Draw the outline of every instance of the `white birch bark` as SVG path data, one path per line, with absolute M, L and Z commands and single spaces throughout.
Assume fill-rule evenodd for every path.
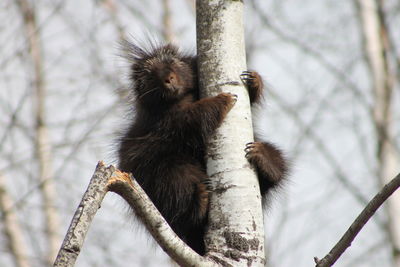
M 45 117 L 46 111 L 45 107 L 46 89 L 44 83 L 43 62 L 41 45 L 39 33 L 36 23 L 36 17 L 33 7 L 25 0 L 16 0 L 17 4 L 23 17 L 29 48 L 30 56 L 33 64 L 34 78 L 33 89 L 35 92 L 36 108 L 35 112 L 36 132 L 36 142 L 35 147 L 39 165 L 39 172 L 38 176 L 43 202 L 43 209 L 46 224 L 45 229 L 48 242 L 48 247 L 47 260 L 49 265 L 51 265 L 57 253 L 61 240 L 59 234 L 59 220 L 58 213 L 55 207 L 55 203 L 56 195 L 55 186 L 53 182 L 52 158 L 49 137 Z
M 53 267 L 73 267 L 81 250 L 87 233 L 94 217 L 101 205 L 103 199 L 107 192 L 107 184 L 110 177 L 115 171 L 115 167 L 106 167 L 103 162 L 99 162 L 96 167 L 96 169 L 91 179 L 88 187 L 82 198 L 80 203 L 77 208 L 73 217 L 69 228 L 53 265 Z
M 264 245 L 264 232 L 261 200 L 257 178 L 246 159 L 244 151 L 245 143 L 253 141 L 252 120 L 250 106 L 247 91 L 240 79 L 240 75 L 246 68 L 243 20 L 243 2 L 228 0 L 197 0 L 196 5 L 198 61 L 200 90 L 203 96 L 211 96 L 223 92 L 228 92 L 238 95 L 238 100 L 217 132 L 208 148 L 207 170 L 213 186 L 213 192 L 211 198 L 208 227 L 209 229 L 205 239 L 208 256 L 218 261 L 222 261 L 235 266 L 264 266 L 265 262 Z
M 389 64 L 387 56 L 388 52 L 383 35 L 384 29 L 380 19 L 376 0 L 358 0 L 365 43 L 365 47 L 367 59 L 372 76 L 374 100 L 373 113 L 373 122 L 375 125 L 377 137 L 378 178 L 379 177 L 381 184 L 386 184 L 398 172 L 400 165 L 400 158 L 393 142 L 393 120 L 391 114 L 391 107 L 392 101 L 391 97 L 393 88 L 393 77 L 391 77 Z M 389 221 L 388 235 L 392 244 L 395 266 L 400 267 L 400 192 L 396 192 L 387 202 L 387 210 Z
M 23 232 L 20 225 L 15 209 L 14 202 L 10 195 L 8 194 L 5 183 L 5 178 L 0 172 L 0 210 L 2 215 L 0 217 L 2 221 L 5 236 L 7 244 L 14 261 L 16 267 L 30 267 L 29 261 L 27 257 L 28 251 L 25 241 L 23 237 Z

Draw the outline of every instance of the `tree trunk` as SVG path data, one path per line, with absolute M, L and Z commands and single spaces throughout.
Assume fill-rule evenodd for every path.
M 248 94 L 246 89 L 240 79 L 240 75 L 246 68 L 243 22 L 243 1 L 221 0 L 217 1 L 199 0 L 196 4 L 196 11 L 199 83 L 202 96 L 211 96 L 223 92 L 228 92 L 238 95 L 238 100 L 208 146 L 207 161 L 208 172 L 213 188 L 211 196 L 208 229 L 205 240 L 208 255 L 216 260 L 223 259 L 234 266 L 264 266 L 265 262 L 264 245 L 264 232 L 261 200 L 257 178 L 246 159 L 244 150 L 245 144 L 253 140 L 252 120 Z
M 400 159 L 394 143 L 392 130 L 393 126 L 393 120 L 391 114 L 392 99 L 391 98 L 394 85 L 394 80 L 391 72 L 387 55 L 389 54 L 387 39 L 384 35 L 386 30 L 383 20 L 380 16 L 378 1 L 372 0 L 358 0 L 358 5 L 364 36 L 366 56 L 372 78 L 374 102 L 373 109 L 373 121 L 376 131 L 377 145 L 376 150 L 378 162 L 378 176 L 382 185 L 386 184 L 398 172 Z M 400 193 L 396 192 L 387 202 L 388 224 L 389 222 L 388 234 L 392 247 L 395 266 L 400 267 Z
M 45 118 L 46 113 L 45 108 L 46 89 L 44 84 L 43 63 L 42 52 L 39 31 L 36 24 L 36 17 L 33 7 L 25 0 L 17 0 L 24 22 L 29 47 L 29 51 L 33 65 L 34 76 L 33 89 L 35 90 L 36 108 L 35 114 L 36 130 L 36 142 L 35 147 L 39 165 L 39 172 L 38 176 L 43 202 L 43 210 L 45 217 L 45 221 L 46 225 L 45 229 L 48 246 L 47 259 L 48 264 L 51 265 L 56 255 L 61 242 L 59 234 L 59 222 L 58 213 L 55 207 L 56 192 L 53 180 L 53 175 L 51 159 L 52 159 L 48 131 Z
M 5 180 L 4 176 L 0 172 L 0 210 L 2 214 L 1 218 L 2 220 L 5 235 L 7 244 L 16 266 L 19 267 L 29 267 L 30 265 L 27 256 L 28 252 L 25 241 L 24 241 L 22 229 L 21 229 L 17 215 L 15 212 L 16 206 L 15 208 L 14 203 L 11 197 L 8 193 L 6 187 Z
M 162 30 L 162 34 L 163 38 L 165 41 L 170 43 L 174 41 L 175 39 L 175 35 L 173 31 L 172 19 L 171 12 L 171 1 L 169 0 L 162 0 L 163 13 L 162 18 L 163 25 Z

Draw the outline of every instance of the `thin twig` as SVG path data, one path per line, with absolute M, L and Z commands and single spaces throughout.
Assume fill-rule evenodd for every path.
M 400 186 L 400 173 L 394 179 L 384 186 L 382 190 L 371 200 L 345 233 L 339 241 L 325 257 L 320 260 L 315 257 L 316 267 L 323 267 L 332 266 L 337 260 L 351 244 L 360 231 L 368 221 L 378 209 Z

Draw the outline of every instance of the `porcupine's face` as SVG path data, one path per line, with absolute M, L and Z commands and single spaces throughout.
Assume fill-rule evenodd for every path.
M 139 100 L 145 102 L 171 101 L 179 99 L 194 87 L 193 71 L 186 58 L 179 54 L 176 48 L 170 45 L 166 45 L 155 49 L 151 52 L 141 59 L 136 61 L 137 62 L 133 67 L 133 77 L 135 84 L 136 93 Z

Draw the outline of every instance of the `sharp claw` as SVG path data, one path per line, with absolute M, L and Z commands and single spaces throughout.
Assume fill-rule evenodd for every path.
M 254 148 L 255 150 L 255 146 L 253 145 L 251 145 L 247 147 L 243 150 L 248 153 L 252 151 Z
M 241 78 L 249 80 L 253 80 L 256 79 L 254 74 L 252 73 L 254 72 L 248 71 L 243 71 L 241 75 L 240 74 Z
M 239 97 L 235 94 L 229 93 L 232 97 L 234 102 L 236 103 L 238 98 Z

